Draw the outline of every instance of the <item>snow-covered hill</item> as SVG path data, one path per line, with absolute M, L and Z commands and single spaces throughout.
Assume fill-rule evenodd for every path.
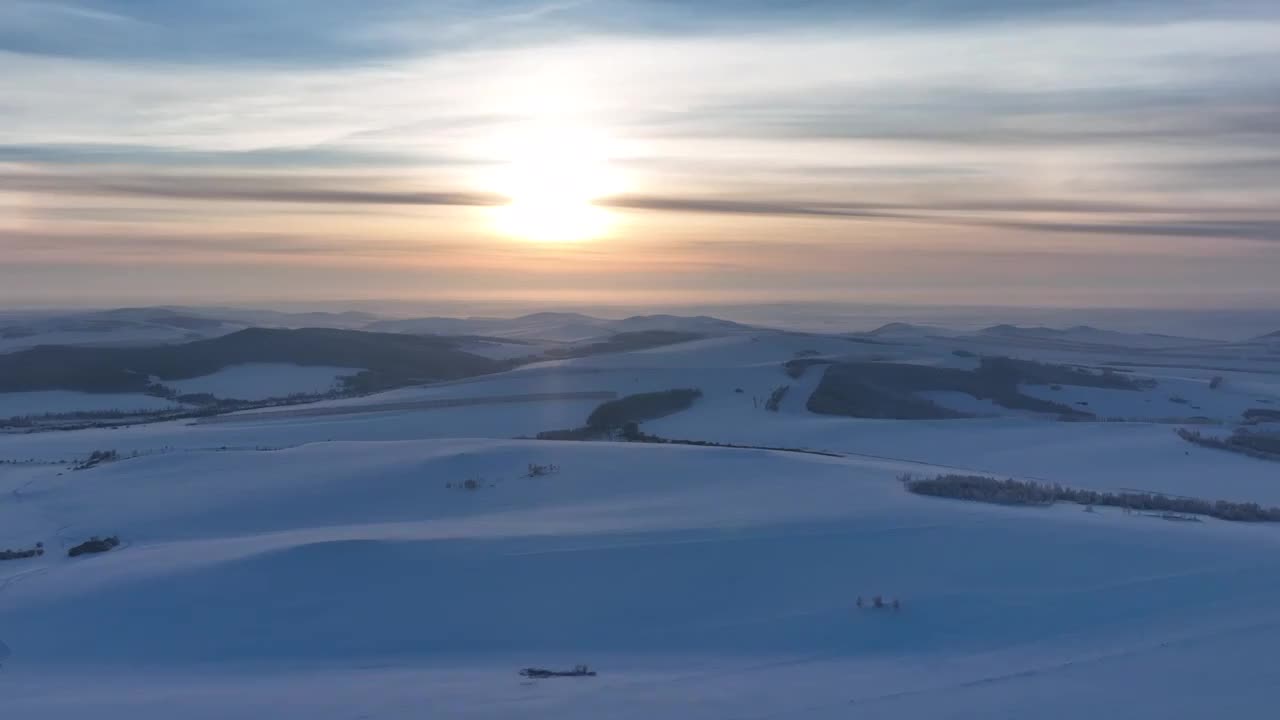
M 49 554 L 0 566 L 0 638 L 10 650 L 0 682 L 8 710 L 23 718 L 118 717 L 374 718 L 445 717 L 844 717 L 855 707 L 860 717 L 1015 716 L 1069 717 L 1143 696 L 1125 717 L 1193 717 L 1220 707 L 1264 706 L 1277 677 L 1266 659 L 1280 632 L 1280 565 L 1276 529 L 1219 522 L 1175 523 L 1103 510 L 1010 508 L 923 498 L 904 493 L 894 475 L 921 467 L 899 462 L 732 449 L 525 441 L 446 440 L 425 442 L 328 443 L 272 452 L 205 452 L 124 460 L 80 472 L 34 469 L 4 475 L 3 542 L 16 544 L 44 538 Z M 587 661 L 599 677 L 525 682 L 515 671 L 529 665 L 564 666 Z M 100 557 L 66 558 L 65 546 L 93 534 L 120 534 L 123 546 Z M 856 597 L 900 598 L 900 611 L 856 609 Z M 530 463 L 557 465 L 558 473 L 525 478 Z M 455 487 L 467 479 L 479 480 L 475 491 Z
M 1076 717 L 1187 718 L 1263 715 L 1280 678 L 1269 659 L 1280 636 L 1280 526 L 1218 521 L 1176 522 L 1099 507 L 1005 507 L 911 495 L 897 481 L 899 474 L 974 473 L 1107 491 L 1128 489 L 1280 506 L 1276 462 L 1186 443 L 1167 416 L 1203 415 L 1206 432 L 1228 432 L 1246 408 L 1280 407 L 1280 366 L 1231 344 L 1163 348 L 1075 329 L 1070 344 L 1054 333 L 949 333 L 896 327 L 872 336 L 727 329 L 691 342 L 531 363 L 502 372 L 303 405 L 109 429 L 0 434 L 0 549 L 45 546 L 43 556 L 0 562 L 0 708 L 23 719 L 298 718 L 779 718 Z M 938 402 L 990 411 L 992 417 L 907 421 L 814 414 L 806 407 L 828 364 L 909 365 L 965 374 L 980 366 L 980 354 L 1122 369 L 1137 388 L 1023 384 L 1018 391 L 1127 422 L 1063 422 L 961 393 L 920 390 Z M 577 427 L 606 399 L 689 386 L 703 392 L 690 408 L 640 424 L 643 431 L 666 438 L 790 449 L 528 440 L 541 431 Z M 192 381 L 211 393 L 330 383 L 343 369 L 238 366 Z M 516 674 L 524 666 L 565 668 L 590 663 L 598 676 L 530 681 Z M 119 535 L 121 546 L 102 555 L 68 558 L 66 549 L 93 536 Z M 900 611 L 857 609 L 857 600 L 879 594 L 901 600 Z M 110 450 L 122 459 L 73 471 L 92 452 Z

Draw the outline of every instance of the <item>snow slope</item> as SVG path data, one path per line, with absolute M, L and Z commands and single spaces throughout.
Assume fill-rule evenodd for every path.
M 57 390 L 8 393 L 0 393 L 0 418 L 78 412 L 101 411 L 150 411 L 175 409 L 179 404 L 165 399 L 139 393 L 113 393 L 99 394 Z
M 1279 464 L 1187 444 L 1160 422 L 1064 423 L 1010 413 L 983 419 L 903 422 L 814 415 L 804 408 L 822 368 L 789 378 L 781 364 L 795 356 L 902 361 L 972 368 L 975 359 L 950 353 L 958 339 L 904 332 L 888 345 L 835 336 L 746 332 L 642 351 L 540 363 L 504 373 L 304 406 L 111 429 L 0 435 L 0 548 L 46 543 L 44 557 L 0 562 L 0 708 L 23 719 L 314 718 L 694 718 L 1181 718 L 1265 716 L 1280 677 L 1271 657 L 1280 638 L 1280 526 L 1216 522 L 1179 523 L 1103 509 L 1005 507 L 913 496 L 896 479 L 901 473 L 978 472 L 1098 489 L 1130 488 L 1280 506 Z M 1277 396 L 1279 375 L 1176 366 L 1134 368 L 1160 383 L 1153 392 L 1027 388 L 1050 398 L 1123 414 L 1163 413 L 1175 393 L 1216 416 Z M 697 386 L 704 394 L 690 409 L 642 425 L 663 437 L 822 450 L 839 455 L 674 445 L 545 442 L 511 438 L 582 424 L 601 396 Z M 597 678 L 526 681 L 515 672 L 525 666 L 568 667 L 585 661 L 601 672 Z M 104 555 L 70 559 L 65 549 L 92 535 L 119 534 L 124 545 Z M 138 456 L 75 472 L 67 462 L 106 448 Z M 879 594 L 902 599 L 899 613 L 856 609 L 854 599 Z M 779 386 L 790 387 L 776 413 L 762 403 Z M 525 478 L 530 463 L 557 465 L 559 472 Z M 1035 346 L 1033 358 L 1066 351 Z
M 213 374 L 189 379 L 168 381 L 164 383 L 182 394 L 195 393 L 207 393 L 222 399 L 258 400 L 295 394 L 320 394 L 331 391 L 340 385 L 340 378 L 360 373 L 362 368 L 352 368 L 321 366 L 302 366 L 286 363 L 247 363 L 226 367 Z
M 1200 717 L 1214 709 L 1261 712 L 1280 674 L 1268 657 L 1280 634 L 1278 528 L 1216 522 L 1178 523 L 1075 508 L 1007 508 L 911 496 L 894 479 L 903 463 L 734 449 L 524 441 L 447 440 L 418 442 L 328 443 L 272 452 L 208 452 L 127 460 L 59 477 L 55 468 L 7 470 L 0 519 L 5 544 L 43 538 L 53 551 L 42 558 L 0 564 L 0 638 L 13 652 L 0 675 L 6 710 L 24 718 L 278 718 L 620 718 L 1020 717 L 1076 717 L 1103 709 L 1131 717 Z M 589 662 L 602 674 L 587 680 L 521 681 L 518 667 Z M 87 534 L 120 533 L 125 547 L 102 556 L 70 559 L 56 551 Z M 903 599 L 900 613 L 855 610 L 852 599 L 880 592 Z M 536 478 L 520 477 L 529 462 L 558 464 L 560 473 Z M 484 479 L 475 492 L 444 487 L 469 476 Z

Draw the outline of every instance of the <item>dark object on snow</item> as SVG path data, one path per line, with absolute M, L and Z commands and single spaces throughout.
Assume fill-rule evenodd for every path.
M 576 665 L 572 671 L 557 671 L 534 667 L 526 668 L 520 671 L 520 675 L 530 678 L 537 679 L 541 679 L 555 677 L 594 677 L 597 673 L 588 669 L 587 665 Z
M 120 544 L 119 538 L 114 536 L 103 539 L 93 537 L 87 541 L 73 547 L 68 552 L 68 557 L 76 557 L 83 554 L 98 553 L 106 552 L 116 547 Z
M 7 549 L 0 552 L 0 561 L 6 560 L 23 559 L 40 556 L 44 555 L 43 543 L 38 541 L 33 548 L 18 550 Z
M 900 609 L 900 601 L 896 598 L 887 601 L 883 596 L 877 595 L 870 600 L 870 607 L 874 609 L 887 609 L 891 608 L 896 611 Z M 856 602 L 856 607 L 861 609 L 867 606 L 862 596 L 858 596 Z

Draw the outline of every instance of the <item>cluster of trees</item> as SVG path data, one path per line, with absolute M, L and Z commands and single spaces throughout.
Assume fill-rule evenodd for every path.
M 106 552 L 116 547 L 121 543 L 117 536 L 112 536 L 105 538 L 101 538 L 94 536 L 88 540 L 69 549 L 68 554 L 69 557 L 76 557 L 80 555 Z
M 94 451 L 84 460 L 75 465 L 72 469 L 77 470 L 88 469 L 107 462 L 112 462 L 120 459 L 120 454 L 115 449 L 110 450 L 100 450 Z
M 1095 372 L 1079 367 L 997 356 L 982 356 L 977 372 L 1008 382 L 1042 385 L 1054 384 L 1140 391 L 1156 386 L 1155 380 L 1134 378 L 1110 368 Z
M 151 379 L 171 380 L 205 376 L 233 364 L 269 362 L 361 368 L 368 370 L 353 380 L 354 389 L 376 389 L 429 381 L 462 378 L 506 369 L 503 363 L 456 349 L 457 341 L 447 338 L 324 328 L 285 329 L 251 328 L 215 338 L 180 344 L 140 347 L 42 346 L 0 355 L 0 392 L 60 389 L 93 392 L 140 392 L 158 394 L 170 393 Z
M 698 388 L 683 388 L 654 392 L 634 394 L 601 403 L 588 417 L 586 425 L 575 428 L 539 432 L 535 438 L 545 440 L 590 440 L 614 436 L 634 441 L 644 434 L 639 431 L 639 422 L 660 418 L 688 408 L 703 394 Z
M 783 385 L 774 389 L 765 403 L 765 409 L 769 411 L 776 412 L 780 411 L 780 405 L 791 385 Z
M 628 423 L 637 423 L 667 416 L 691 407 L 694 402 L 702 396 L 702 390 L 694 388 L 683 388 L 654 392 L 635 394 L 603 403 L 590 414 L 587 420 L 587 426 L 604 430 L 620 429 Z
M 1055 484 L 1051 485 L 1009 479 L 1001 480 L 992 477 L 960 474 L 945 474 L 930 478 L 918 478 L 908 475 L 899 477 L 908 491 L 916 494 L 1010 505 L 1049 505 L 1059 501 L 1079 504 L 1120 507 L 1128 510 L 1203 515 L 1231 521 L 1255 522 L 1262 521 L 1280 521 L 1280 507 L 1265 508 L 1255 503 L 1212 501 L 1142 492 L 1124 492 L 1114 493 L 1075 489 Z
M 885 362 L 858 362 L 834 364 L 826 372 L 808 402 L 808 409 L 818 413 L 888 419 L 943 419 L 969 417 L 967 413 L 947 408 L 918 395 L 921 391 L 953 391 L 992 401 L 1006 408 L 1054 414 L 1065 420 L 1095 420 L 1093 414 L 1068 405 L 1030 396 L 1021 392 L 1020 385 L 1047 385 L 1056 389 L 1069 385 L 1131 390 L 1139 390 L 1150 386 L 1150 382 L 1135 379 L 1111 370 L 1093 372 L 1076 367 L 1003 357 L 983 356 L 974 370 Z M 794 368 L 803 373 L 799 360 L 787 362 L 788 373 Z
M 43 542 L 37 542 L 34 547 L 23 550 L 18 550 L 6 549 L 0 552 L 0 561 L 18 559 L 22 559 L 40 556 L 44 555 Z
M 1181 428 L 1177 428 L 1176 433 L 1185 440 L 1198 445 L 1240 453 L 1261 459 L 1280 460 L 1280 433 L 1251 431 L 1241 428 L 1225 438 L 1205 435 L 1197 431 Z
M 592 440 L 601 438 L 604 434 L 602 430 L 588 426 L 581 426 L 574 428 L 550 430 L 537 433 L 536 439 L 543 440 L 576 441 Z

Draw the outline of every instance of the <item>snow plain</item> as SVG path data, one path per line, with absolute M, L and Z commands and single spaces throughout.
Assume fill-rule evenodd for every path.
M 883 346 L 833 336 L 758 333 L 731 335 L 645 351 L 543 363 L 484 378 L 317 403 L 338 413 L 314 418 L 261 409 L 214 423 L 170 422 L 109 429 L 0 435 L 0 540 L 0 548 L 46 543 L 44 557 L 0 562 L 0 707 L 6 716 L 51 720 L 95 718 L 557 718 L 1189 718 L 1266 715 L 1280 678 L 1271 656 L 1280 636 L 1280 526 L 1218 522 L 1177 523 L 1106 509 L 1004 507 L 913 496 L 896 477 L 957 469 L 1100 489 L 1129 488 L 1280 505 L 1280 464 L 1188 445 L 1144 406 L 1178 392 L 1219 423 L 1238 415 L 1240 405 L 1280 396 L 1280 375 L 1240 372 L 1211 392 L 1203 368 L 1156 368 L 1161 384 L 1149 393 L 1066 387 L 1049 398 L 1117 405 L 1142 422 L 1062 423 L 1007 412 L 991 418 L 910 422 L 819 416 L 804 409 L 822 368 L 791 379 L 780 366 L 799 352 L 862 360 L 883 357 L 962 366 L 949 338 Z M 582 423 L 598 400 L 560 399 L 467 405 L 464 400 L 587 392 L 625 393 L 698 386 L 705 395 L 688 410 L 643 425 L 664 437 L 823 450 L 836 456 L 754 449 L 512 439 Z M 527 681 L 515 673 L 528 665 L 567 667 L 584 661 L 600 672 L 598 678 Z M 102 556 L 67 558 L 64 549 L 90 535 L 119 534 L 124 546 Z M 103 448 L 139 456 L 75 472 L 64 462 Z M 855 599 L 879 594 L 902 599 L 900 612 L 857 610 Z M 455 406 L 386 412 L 386 402 L 459 400 Z M 763 409 L 763 400 L 780 385 L 791 385 L 778 413 Z M 557 465 L 558 473 L 525 478 L 530 463 Z

